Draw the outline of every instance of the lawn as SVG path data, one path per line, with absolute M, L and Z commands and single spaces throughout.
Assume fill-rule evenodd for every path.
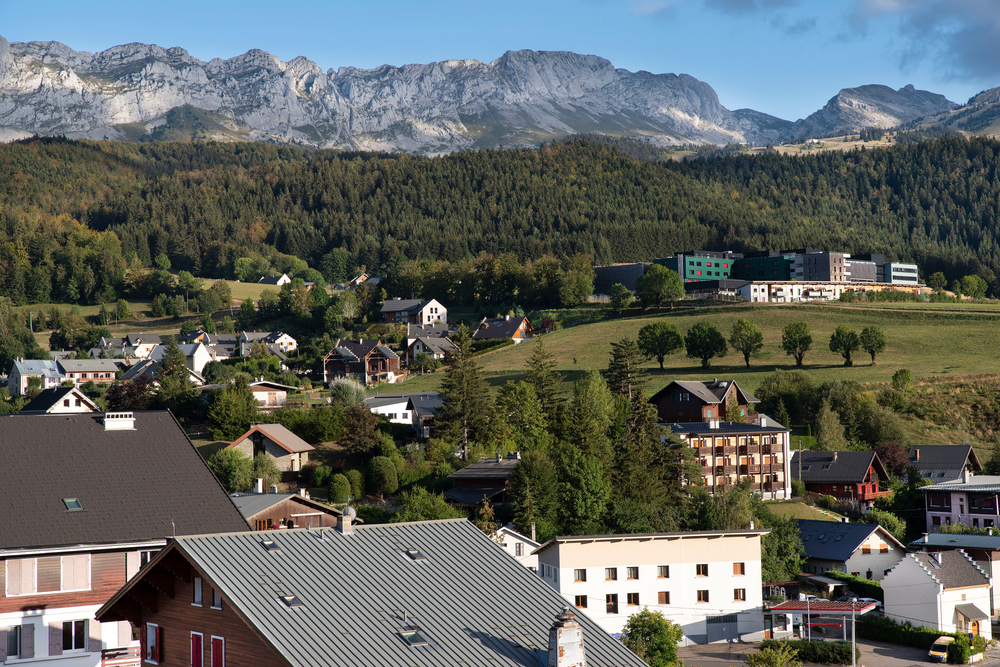
M 798 519 L 824 520 L 833 522 L 838 520 L 819 511 L 814 507 L 806 504 L 800 501 L 778 501 L 765 503 L 769 511 L 776 515 Z

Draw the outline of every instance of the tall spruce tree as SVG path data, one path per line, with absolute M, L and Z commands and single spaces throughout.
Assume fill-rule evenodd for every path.
M 472 340 L 468 327 L 462 325 L 454 342 L 458 349 L 446 372 L 441 391 L 441 395 L 443 403 L 439 417 L 435 420 L 442 435 L 462 446 L 464 460 L 468 460 L 470 443 L 476 441 L 485 431 L 492 408 L 489 387 L 483 378 L 481 369 L 472 354 Z
M 157 395 L 157 403 L 162 406 L 175 411 L 184 409 L 194 396 L 194 387 L 186 362 L 186 358 L 174 338 L 168 338 L 165 353 L 156 370 L 156 375 L 159 388 Z
M 621 396 L 631 402 L 636 394 L 640 394 L 648 379 L 646 371 L 641 366 L 643 356 L 636 341 L 624 337 L 621 341 L 611 344 L 612 349 L 607 374 L 607 384 L 613 394 Z
M 575 383 L 567 423 L 567 434 L 569 441 L 585 454 L 596 458 L 609 469 L 612 463 L 613 454 L 608 433 L 614 417 L 614 399 L 605 381 L 597 371 L 590 371 Z
M 543 411 L 552 424 L 554 420 L 556 407 L 561 400 L 558 394 L 558 385 L 563 380 L 563 376 L 555 370 L 556 364 L 556 357 L 544 347 L 543 337 L 537 335 L 532 345 L 532 349 L 527 360 L 527 375 L 526 380 L 534 389 Z

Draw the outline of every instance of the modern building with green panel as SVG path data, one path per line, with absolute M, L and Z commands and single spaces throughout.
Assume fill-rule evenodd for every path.
M 745 253 L 742 258 L 736 260 L 733 267 L 732 278 L 752 281 L 757 280 L 775 280 L 786 281 L 792 279 L 794 272 L 795 257 L 796 253 L 787 251 L 763 251 L 765 252 Z
M 679 253 L 673 257 L 655 259 L 653 263 L 660 264 L 678 273 L 684 283 L 691 282 L 726 279 L 730 277 L 734 264 L 742 255 L 729 251 L 690 251 Z

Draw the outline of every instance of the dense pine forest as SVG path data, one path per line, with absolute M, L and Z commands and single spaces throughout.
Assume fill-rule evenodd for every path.
M 358 268 L 393 275 L 408 260 L 461 262 L 484 254 L 511 254 L 521 261 L 589 255 L 597 264 L 648 259 L 691 249 L 755 249 L 800 247 L 883 253 L 891 260 L 917 261 L 925 275 L 941 270 L 950 279 L 974 273 L 984 277 L 995 295 L 999 289 L 1000 251 L 994 231 L 1000 207 L 1000 142 L 983 138 L 948 138 L 870 151 L 834 152 L 792 157 L 769 154 L 674 162 L 633 160 L 612 143 L 576 140 L 532 150 L 488 150 L 437 157 L 304 151 L 261 144 L 118 143 L 37 138 L 0 146 L 0 294 L 18 303 L 110 301 L 129 292 L 128 268 L 153 265 L 156 256 L 167 255 L 172 266 L 204 277 L 252 279 L 301 257 L 331 282 L 344 281 Z

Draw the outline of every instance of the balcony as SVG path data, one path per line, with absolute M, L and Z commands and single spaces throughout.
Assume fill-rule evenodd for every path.
M 764 454 L 779 453 L 781 452 L 781 448 L 778 446 L 770 444 L 763 444 L 760 448 L 760 452 Z
M 733 465 L 724 465 L 720 466 L 715 466 L 715 474 L 718 475 L 731 474 L 735 474 L 737 470 L 737 466 Z
M 761 466 L 758 464 L 746 464 L 740 466 L 740 475 L 757 474 L 761 472 Z
M 736 453 L 736 446 L 717 446 L 715 449 L 715 453 L 717 456 L 724 455 L 731 455 Z
M 711 456 L 714 452 L 714 448 L 710 447 L 697 447 L 696 450 L 698 456 Z

